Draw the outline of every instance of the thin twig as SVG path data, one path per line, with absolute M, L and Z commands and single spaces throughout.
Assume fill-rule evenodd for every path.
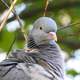
M 68 38 L 70 36 L 71 37 L 72 36 L 76 36 L 80 35 L 80 31 L 78 31 L 78 32 L 70 34 L 68 34 Z
M 16 16 L 17 21 L 18 20 L 21 30 L 21 31 L 23 34 L 25 40 L 27 43 L 27 37 L 24 29 L 20 20 L 20 18 L 17 14 L 15 9 L 14 8 L 14 12 Z
M 14 37 L 14 38 L 11 44 L 7 53 L 7 57 L 9 54 L 9 53 L 11 50 L 16 40 L 16 33 Z
M 14 15 L 15 16 L 16 16 L 20 26 L 22 26 L 21 22 L 20 21 L 20 17 L 17 17 L 19 16 L 15 13 L 16 12 L 12 10 L 12 12 Z M 10 8 L 8 4 L 3 0 L 1 0 L 4 5 L 9 9 Z M 4 19 L 3 18 L 3 20 L 4 20 Z M 1 21 L 1 23 L 2 23 L 2 22 Z
M 58 29 L 58 31 L 68 28 L 72 26 L 80 24 L 80 22 L 77 22 L 73 23 L 65 27 L 62 27 Z
M 43 16 L 46 16 L 47 9 L 49 4 L 49 0 L 46 0 L 46 3 L 44 12 Z
M 13 10 L 14 14 L 15 12 L 16 18 L 18 21 L 20 25 L 20 28 L 26 42 L 27 42 L 27 36 L 25 32 L 24 28 L 21 23 L 20 18 L 17 14 L 16 10 L 14 9 L 16 8 L 13 8 L 14 12 Z M 12 3 L 12 0 L 11 1 Z
M 27 43 L 27 37 L 25 31 L 22 26 L 22 23 L 21 23 L 19 15 L 17 15 L 16 11 L 13 7 L 12 14 L 13 12 L 14 16 L 16 16 L 16 18 L 18 21 L 21 28 L 21 32 L 22 32 Z M 1 0 L 5 5 L 9 10 L 9 5 L 3 0 Z
M 17 0 L 14 0 L 9 9 L 6 15 L 4 20 L 0 26 L 0 33 L 5 24 L 9 15 L 14 7 L 15 3 L 16 5 Z
M 21 32 L 22 32 L 27 43 L 27 37 L 25 31 L 22 26 L 22 23 L 21 23 L 19 15 L 17 15 L 16 11 L 13 7 L 12 14 L 13 12 L 14 16 L 16 16 L 16 18 L 18 21 L 21 28 Z M 11 45 L 7 53 L 7 55 L 8 55 L 12 48 L 16 40 L 16 35 L 14 39 L 15 40 L 13 40 Z M 9 10 L 9 5 L 3 0 L 1 0 L 5 5 Z
M 21 22 L 20 21 L 20 17 L 18 17 L 18 16 L 15 11 L 16 10 L 13 11 L 12 9 L 12 14 L 13 12 L 14 16 L 16 16 L 20 26 L 22 26 Z M 1 0 L 4 5 L 9 9 L 10 8 L 8 4 L 3 0 Z

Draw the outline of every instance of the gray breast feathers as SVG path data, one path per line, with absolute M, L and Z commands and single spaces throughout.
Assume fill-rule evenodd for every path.
M 36 51 L 30 52 L 32 53 L 28 52 L 30 53 L 23 51 L 25 50 L 19 50 L 12 53 L 12 55 L 10 55 L 8 59 L 4 61 L 0 64 L 1 65 L 0 68 L 0 80 L 2 79 L 3 80 L 63 80 L 63 69 L 62 64 L 63 64 L 61 60 L 61 57 L 58 51 L 58 50 L 55 49 L 55 46 L 54 48 L 51 46 L 45 47 L 47 48 L 40 46 L 38 51 L 34 52 Z

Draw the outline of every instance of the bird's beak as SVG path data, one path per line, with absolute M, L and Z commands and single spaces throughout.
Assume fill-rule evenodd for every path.
M 57 36 L 55 32 L 50 32 L 49 31 L 48 36 L 49 39 L 57 41 Z

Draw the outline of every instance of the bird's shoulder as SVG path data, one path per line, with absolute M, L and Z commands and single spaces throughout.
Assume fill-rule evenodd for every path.
M 14 64 L 19 62 L 19 63 L 29 59 L 32 57 L 32 54 L 39 53 L 38 49 L 18 49 L 13 51 L 8 55 L 7 59 L 3 60 L 0 64 L 1 65 Z

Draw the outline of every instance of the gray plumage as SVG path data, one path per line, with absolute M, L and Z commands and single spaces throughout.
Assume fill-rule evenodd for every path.
M 48 37 L 48 33 L 51 32 L 55 32 L 57 31 L 57 27 L 55 21 L 50 18 L 46 17 L 42 17 L 35 21 L 34 25 L 33 23 L 33 28 L 30 33 L 28 39 L 28 46 L 29 48 L 33 48 L 35 50 L 31 51 L 27 51 L 23 49 L 21 50 L 17 50 L 13 52 L 9 55 L 8 59 L 7 59 L 0 63 L 0 80 L 64 80 L 63 64 L 63 60 L 61 55 L 60 53 L 60 49 L 58 45 L 57 45 L 55 41 L 53 41 L 50 39 Z M 51 42 L 52 41 L 52 44 Z

